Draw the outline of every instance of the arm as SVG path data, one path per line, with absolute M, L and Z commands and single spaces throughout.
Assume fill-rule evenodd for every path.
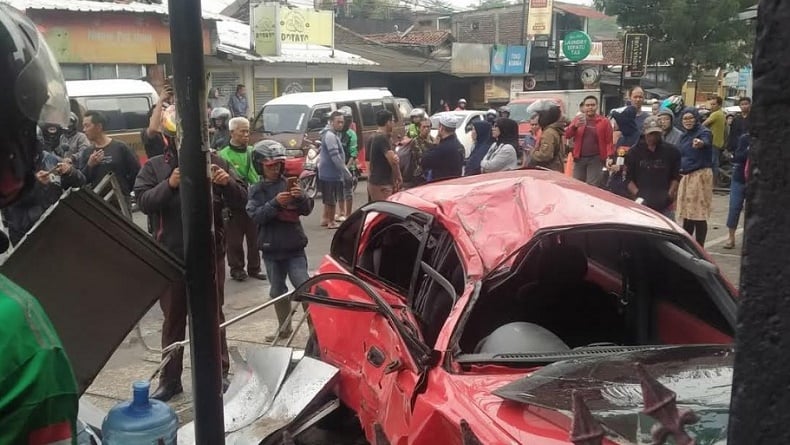
M 638 168 L 637 161 L 630 150 L 625 157 L 625 167 L 628 174 L 628 181 L 627 188 L 629 192 L 633 196 L 638 196 L 639 189 L 636 183 Z
M 164 100 L 168 97 L 166 94 L 162 94 L 154 108 L 153 112 L 149 120 L 149 124 L 145 131 L 146 136 L 150 138 L 155 136 L 159 131 L 160 127 L 162 124 L 163 104 Z
M 141 211 L 148 216 L 159 212 L 166 208 L 178 194 L 178 188 L 171 188 L 168 182 L 168 178 L 158 181 L 151 163 L 146 163 L 138 174 L 134 184 L 134 190 L 138 205 Z
M 340 143 L 339 138 L 329 135 L 326 139 L 326 149 L 331 161 L 337 169 L 343 172 L 347 170 L 344 162 L 342 145 Z
M 579 119 L 577 115 L 565 129 L 564 134 L 565 138 L 569 139 L 577 137 L 580 129 L 578 126 Z
M 612 127 L 609 123 L 609 121 L 604 119 L 604 124 L 599 127 L 603 132 L 603 137 L 605 142 L 606 152 L 607 157 L 611 157 L 615 155 L 614 146 L 614 136 Z
M 668 194 L 670 198 L 674 201 L 677 197 L 678 188 L 681 175 L 680 174 L 681 156 L 679 151 L 674 150 L 672 159 L 670 165 L 670 170 L 671 180 Z
M 750 135 L 742 135 L 739 139 L 737 147 L 734 151 L 733 158 L 733 163 L 743 164 L 747 161 L 748 157 L 748 150 L 751 142 Z
M 384 154 L 389 163 L 392 170 L 393 178 L 396 185 L 402 184 L 402 175 L 400 169 L 399 161 L 397 156 L 394 150 L 390 149 Z
M 356 132 L 352 130 L 349 130 L 349 151 L 351 158 L 357 159 L 358 155 L 358 138 Z
M 302 198 L 295 200 L 295 205 L 296 203 L 298 213 L 303 216 L 309 215 L 312 211 L 314 207 L 314 200 L 309 198 L 303 195 Z
M 424 170 L 437 168 L 442 166 L 444 164 L 442 155 L 437 148 L 426 150 L 422 155 L 421 160 L 421 165 Z
M 77 188 L 81 187 L 86 184 L 86 179 L 82 172 L 75 167 L 72 167 L 69 173 L 61 176 L 61 185 L 64 190 L 71 188 Z
M 247 203 L 248 193 L 243 181 L 229 164 L 218 157 L 211 156 L 211 161 L 228 173 L 230 179 L 225 186 L 214 184 L 215 192 L 219 192 L 225 206 L 233 210 L 244 210 Z
M 126 178 L 127 184 L 134 184 L 136 178 L 139 173 L 141 168 L 139 159 L 137 155 L 131 148 L 124 144 L 125 149 L 124 151 L 125 155 L 126 173 Z
M 247 201 L 246 208 L 247 213 L 255 223 L 261 225 L 266 224 L 272 220 L 276 219 L 278 213 L 282 208 L 274 198 L 268 201 L 260 199 L 265 197 L 260 184 L 257 184 L 250 188 Z
M 547 162 L 554 158 L 555 146 L 557 142 L 557 135 L 553 134 L 555 132 L 544 132 L 539 143 L 532 152 L 532 159 L 537 162 Z

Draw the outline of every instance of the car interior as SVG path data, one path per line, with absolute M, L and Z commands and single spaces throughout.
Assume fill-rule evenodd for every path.
M 541 237 L 530 245 L 523 255 L 516 255 L 512 270 L 487 280 L 463 330 L 458 344 L 463 354 L 555 353 L 593 346 L 631 346 L 677 344 L 730 343 L 734 332 L 735 301 L 714 266 L 698 257 L 684 239 L 656 234 L 609 229 L 590 231 L 567 231 Z

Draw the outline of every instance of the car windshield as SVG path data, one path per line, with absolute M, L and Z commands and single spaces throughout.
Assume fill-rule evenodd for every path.
M 495 273 L 485 280 L 460 337 L 458 361 L 463 364 L 486 362 L 521 364 L 561 361 L 582 354 L 605 354 L 643 346 L 685 344 L 721 344 L 731 342 L 734 331 L 736 304 L 734 298 L 714 265 L 708 262 L 682 237 L 668 233 L 656 234 L 633 228 L 599 226 L 599 228 L 564 228 L 541 235 L 531 242 L 504 273 Z
M 430 117 L 431 122 L 432 126 L 432 129 L 437 130 L 439 127 L 439 121 L 441 117 L 447 114 L 451 115 L 453 117 L 457 120 L 462 121 L 466 116 L 466 114 L 460 113 L 439 113 Z
M 507 106 L 510 108 L 510 118 L 518 122 L 525 122 L 529 120 L 531 116 L 528 115 L 527 108 L 535 101 L 512 103 Z
M 268 105 L 263 108 L 262 117 L 262 126 L 261 131 L 272 134 L 283 133 L 297 133 L 304 132 L 307 125 L 307 119 L 310 109 L 305 105 Z

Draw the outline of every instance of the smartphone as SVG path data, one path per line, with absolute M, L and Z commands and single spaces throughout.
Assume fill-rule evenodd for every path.
M 287 190 L 290 190 L 297 186 L 298 182 L 298 178 L 296 177 L 291 177 L 287 178 Z

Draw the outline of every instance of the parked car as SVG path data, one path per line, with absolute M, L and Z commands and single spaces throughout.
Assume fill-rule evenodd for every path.
M 732 367 L 732 342 L 736 320 L 736 293 L 704 250 L 676 223 L 643 206 L 551 171 L 522 170 L 440 181 L 393 195 L 389 200 L 366 204 L 341 225 L 317 274 L 294 292 L 297 300 L 308 302 L 313 330 L 307 351 L 341 370 L 336 395 L 358 420 L 370 444 L 557 444 L 561 443 L 650 444 L 652 424 L 661 422 L 641 412 L 655 410 L 657 392 L 663 403 L 675 405 L 670 389 L 676 392 L 679 408 L 693 408 L 702 420 L 685 428 L 711 444 L 725 442 Z M 583 442 L 577 434 L 596 433 L 600 441 Z
M 377 130 L 376 113 L 385 108 L 393 113 L 395 121 L 393 142 L 397 142 L 405 133 L 404 123 L 408 120 L 408 111 L 404 114 L 403 110 L 411 110 L 408 99 L 394 98 L 389 90 L 378 88 L 363 88 L 354 90 L 289 94 L 271 100 L 264 105 L 254 119 L 252 125 L 251 142 L 254 143 L 265 138 L 277 140 L 285 146 L 289 159 L 286 163 L 287 174 L 297 176 L 301 173 L 305 155 L 311 144 L 304 138 L 316 140 L 320 138 L 320 131 L 326 126 L 330 113 L 345 106 L 351 107 L 355 126 L 358 135 L 359 151 L 358 160 L 361 168 L 365 169 L 365 150 L 368 138 Z
M 472 125 L 476 120 L 484 120 L 486 112 L 477 110 L 458 110 L 436 113 L 430 117 L 432 125 L 431 136 L 435 138 L 438 136 L 439 121 L 441 116 L 449 114 L 460 120 L 460 123 L 456 130 L 456 135 L 464 147 L 466 152 L 465 157 L 469 156 L 474 146 L 474 142 L 471 137 Z
M 110 136 L 122 141 L 135 151 L 142 164 L 148 159 L 141 138 L 141 131 L 148 127 L 149 121 L 148 114 L 152 106 L 158 102 L 158 94 L 151 84 L 140 80 L 118 79 L 70 81 L 66 82 L 68 96 L 71 103 L 71 109 L 78 117 L 81 125 L 82 116 L 87 110 L 100 111 L 108 118 L 108 124 L 105 129 Z

